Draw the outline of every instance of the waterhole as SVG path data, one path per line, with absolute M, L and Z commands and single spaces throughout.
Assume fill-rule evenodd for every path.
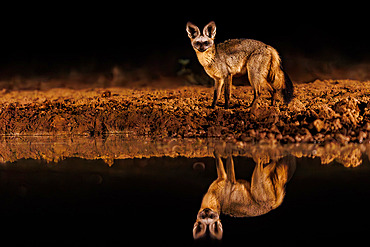
M 24 245 L 29 246 L 122 246 L 155 244 L 192 246 L 200 243 L 225 244 L 233 242 L 258 243 L 262 245 L 281 242 L 287 245 L 298 246 L 305 243 L 356 241 L 364 241 L 370 229 L 368 222 L 369 218 L 368 201 L 370 197 L 370 173 L 369 164 L 370 146 L 354 144 L 348 145 L 255 145 L 239 142 L 230 143 L 214 140 L 170 140 L 159 142 L 144 140 L 128 140 L 120 135 L 103 139 L 89 138 L 41 137 L 3 138 L 1 142 L 0 163 L 0 210 L 2 226 L 2 242 L 10 246 Z M 193 229 L 204 198 L 218 177 L 217 156 L 229 177 L 231 160 L 236 180 L 245 179 L 243 188 L 250 191 L 250 198 L 240 199 L 236 187 L 224 187 L 216 192 L 220 206 L 219 214 L 212 214 L 212 219 L 219 217 L 222 223 L 222 237 L 216 241 L 208 229 L 199 239 L 194 240 Z M 230 216 L 230 211 L 240 206 L 240 212 L 257 213 L 240 217 Z M 265 189 L 262 196 L 256 194 L 257 188 L 265 188 L 273 184 L 272 191 Z M 256 173 L 259 166 L 266 171 L 265 181 Z M 273 199 L 271 206 L 269 199 L 264 201 L 263 196 Z M 230 193 L 226 188 L 234 188 Z

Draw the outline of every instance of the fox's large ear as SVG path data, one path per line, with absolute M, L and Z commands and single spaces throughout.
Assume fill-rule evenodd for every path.
M 200 35 L 200 31 L 198 27 L 190 22 L 188 22 L 187 21 L 186 30 L 190 39 L 193 39 L 199 36 Z
M 218 240 L 221 240 L 223 235 L 223 230 L 222 225 L 220 220 L 217 221 L 213 223 L 209 226 L 210 233 L 212 238 L 214 238 Z
M 199 221 L 196 221 L 193 228 L 193 237 L 194 239 L 198 239 L 204 236 L 206 232 L 207 226 L 203 223 Z
M 203 30 L 203 34 L 208 37 L 212 39 L 214 39 L 216 34 L 216 26 L 214 21 L 212 21 L 206 25 Z

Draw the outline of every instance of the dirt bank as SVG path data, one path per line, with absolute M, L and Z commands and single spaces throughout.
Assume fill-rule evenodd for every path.
M 152 89 L 148 88 L 130 89 L 125 88 L 63 89 L 59 88 L 42 91 L 34 90 L 15 91 L 3 89 L 0 93 L 0 135 L 102 135 L 112 133 L 126 133 L 127 135 L 144 136 L 154 138 L 219 137 L 223 139 L 239 140 L 253 142 L 281 143 L 294 142 L 336 142 L 340 143 L 355 142 L 370 142 L 370 82 L 343 80 L 327 80 L 296 85 L 295 98 L 288 106 L 280 104 L 275 107 L 268 106 L 267 94 L 263 95 L 256 109 L 247 108 L 251 101 L 253 95 L 251 86 L 233 86 L 232 109 L 226 110 L 222 108 L 223 98 L 216 109 L 209 108 L 213 95 L 211 88 L 199 86 L 182 87 L 171 89 Z

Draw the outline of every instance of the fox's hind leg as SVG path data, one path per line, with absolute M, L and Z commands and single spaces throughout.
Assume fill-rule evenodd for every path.
M 252 87 L 254 90 L 254 97 L 252 102 L 250 106 L 251 107 L 253 108 L 256 101 L 259 98 L 261 89 L 264 85 L 268 84 L 266 80 L 267 74 L 268 74 L 267 61 L 265 61 L 265 55 L 263 54 L 259 54 L 251 57 L 247 64 L 248 76 L 248 78 Z
M 274 201 L 275 196 L 274 192 L 274 188 L 271 179 L 274 170 L 277 164 L 273 163 L 269 164 L 265 167 L 264 167 L 263 163 L 259 161 L 256 165 L 252 175 L 251 184 L 251 192 L 254 198 L 257 202 L 261 202 Z
M 216 161 L 216 165 L 218 177 L 218 179 L 222 179 L 223 180 L 227 179 L 227 173 L 225 171 L 223 163 L 221 159 L 221 157 L 220 153 L 216 150 L 215 149 L 214 154 Z
M 259 96 L 260 94 L 259 89 L 255 88 L 253 88 L 254 94 L 253 100 L 252 101 L 249 107 L 253 108 L 254 105 L 256 100 Z
M 235 175 L 234 164 L 232 156 L 232 154 L 229 154 L 226 161 L 226 168 L 227 178 L 231 183 L 235 184 L 236 182 Z
M 248 77 L 254 91 L 254 96 L 252 102 L 250 106 L 251 107 L 253 108 L 260 96 L 261 86 L 263 79 L 260 75 L 258 71 L 254 68 L 250 68 L 248 71 Z

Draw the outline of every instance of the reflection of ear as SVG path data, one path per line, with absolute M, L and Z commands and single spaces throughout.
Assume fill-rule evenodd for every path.
M 207 227 L 206 226 L 205 224 L 198 221 L 196 222 L 195 223 L 193 229 L 193 237 L 194 239 L 198 239 L 204 236 L 206 232 Z
M 216 34 L 216 26 L 214 21 L 212 21 L 206 25 L 203 30 L 203 34 L 208 37 L 212 39 L 214 39 Z
M 198 27 L 190 22 L 188 22 L 186 28 L 186 30 L 190 39 L 193 39 L 200 35 L 200 31 Z
M 218 221 L 217 221 L 213 223 L 209 226 L 211 237 L 217 239 L 217 240 L 221 240 L 223 235 L 223 230 L 222 225 L 219 219 Z

